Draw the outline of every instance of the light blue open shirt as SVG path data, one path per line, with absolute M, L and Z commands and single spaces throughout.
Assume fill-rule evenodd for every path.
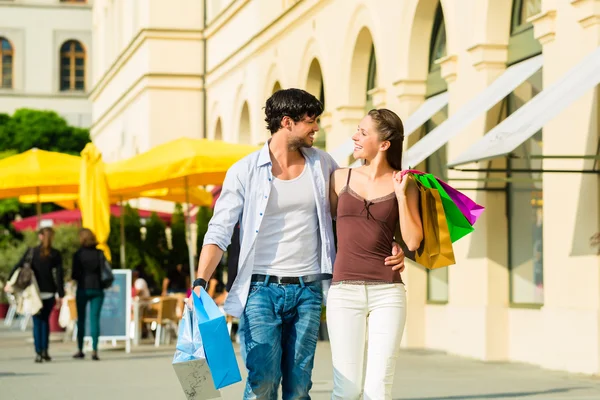
M 227 298 L 224 308 L 227 313 L 236 317 L 240 317 L 245 307 L 253 272 L 256 240 L 266 208 L 272 185 L 273 176 L 268 141 L 262 149 L 251 154 L 236 163 L 228 170 L 204 240 L 203 245 L 214 244 L 225 252 L 230 243 L 234 228 L 240 220 L 240 237 L 241 245 L 237 276 Z M 313 148 L 302 148 L 302 152 L 311 173 L 318 217 L 320 238 L 320 258 L 321 272 L 331 274 L 335 258 L 335 248 L 329 200 L 329 186 L 331 173 L 339 167 L 333 158 L 324 151 Z

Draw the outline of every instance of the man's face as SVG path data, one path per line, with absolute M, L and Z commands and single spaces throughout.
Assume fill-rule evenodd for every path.
M 305 115 L 298 123 L 289 118 L 289 124 L 288 147 L 293 150 L 296 150 L 302 148 L 309 148 L 313 146 L 315 134 L 319 130 L 318 117 L 310 117 Z

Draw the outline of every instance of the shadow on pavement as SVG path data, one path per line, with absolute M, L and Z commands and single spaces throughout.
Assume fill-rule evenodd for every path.
M 16 377 L 35 376 L 39 376 L 46 375 L 48 374 L 38 373 L 24 373 L 6 372 L 0 372 L 0 378 L 12 377 Z
M 541 391 L 517 392 L 498 393 L 473 395 L 463 395 L 440 397 L 424 397 L 402 398 L 397 398 L 393 400 L 456 400 L 479 399 L 497 399 L 532 396 L 552 394 L 564 393 L 579 389 L 588 389 L 588 387 L 571 387 L 569 388 L 560 388 Z

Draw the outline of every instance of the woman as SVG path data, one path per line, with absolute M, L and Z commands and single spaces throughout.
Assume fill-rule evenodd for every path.
M 406 295 L 400 272 L 383 265 L 394 240 L 403 242 L 412 251 L 419 247 L 423 237 L 418 202 L 418 190 L 413 180 L 400 174 L 403 142 L 403 126 L 399 117 L 389 109 L 370 110 L 361 122 L 352 138 L 354 142 L 354 158 L 363 160 L 363 165 L 357 168 L 336 170 L 332 175 L 330 194 L 332 216 L 337 216 L 337 236 L 338 250 L 335 262 L 333 278 L 327 301 L 327 316 L 334 370 L 334 390 L 331 398 L 349 400 L 360 398 L 362 394 L 369 399 L 390 399 L 395 367 L 406 317 Z M 401 238 L 394 237 L 399 224 Z M 369 342 L 365 359 L 366 338 Z M 366 374 L 363 381 L 365 361 Z
M 33 316 L 33 329 L 34 343 L 36 354 L 35 362 L 40 363 L 44 361 L 48 362 L 52 360 L 48 353 L 50 328 L 49 327 L 49 320 L 50 314 L 54 306 L 60 307 L 64 293 L 63 270 L 61 253 L 52 246 L 54 235 L 54 230 L 48 226 L 40 230 L 38 234 L 41 244 L 34 248 L 28 249 L 21 259 L 13 269 L 9 276 L 12 276 L 15 271 L 22 266 L 29 260 L 40 292 L 40 298 L 42 301 L 42 308 L 37 314 Z M 58 292 L 58 300 L 55 299 Z
M 79 233 L 80 248 L 73 254 L 72 273 L 72 278 L 77 281 L 76 304 L 78 317 L 77 326 L 78 351 L 73 357 L 77 359 L 83 359 L 85 356 L 83 352 L 83 344 L 85 332 L 87 304 L 90 303 L 90 328 L 93 348 L 92 359 L 98 361 L 98 341 L 100 330 L 100 314 L 104 298 L 104 291 L 101 284 L 101 269 L 102 257 L 101 250 L 96 249 L 97 241 L 93 232 L 86 228 L 82 228 Z

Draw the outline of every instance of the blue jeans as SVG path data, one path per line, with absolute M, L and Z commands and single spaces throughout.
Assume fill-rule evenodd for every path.
M 262 282 L 252 282 L 247 303 L 240 320 L 240 336 L 242 356 L 248 371 L 248 376 L 244 395 L 244 399 L 276 400 L 279 385 L 282 381 L 283 400 L 300 399 L 310 399 L 309 392 L 312 386 L 311 378 L 321 316 L 322 290 L 320 282 L 297 285 L 266 284 Z
M 49 317 L 56 300 L 53 298 L 42 300 L 42 309 L 37 314 L 33 316 L 33 328 L 34 344 L 36 353 L 40 354 L 44 351 L 48 351 L 50 330 L 49 327 Z

